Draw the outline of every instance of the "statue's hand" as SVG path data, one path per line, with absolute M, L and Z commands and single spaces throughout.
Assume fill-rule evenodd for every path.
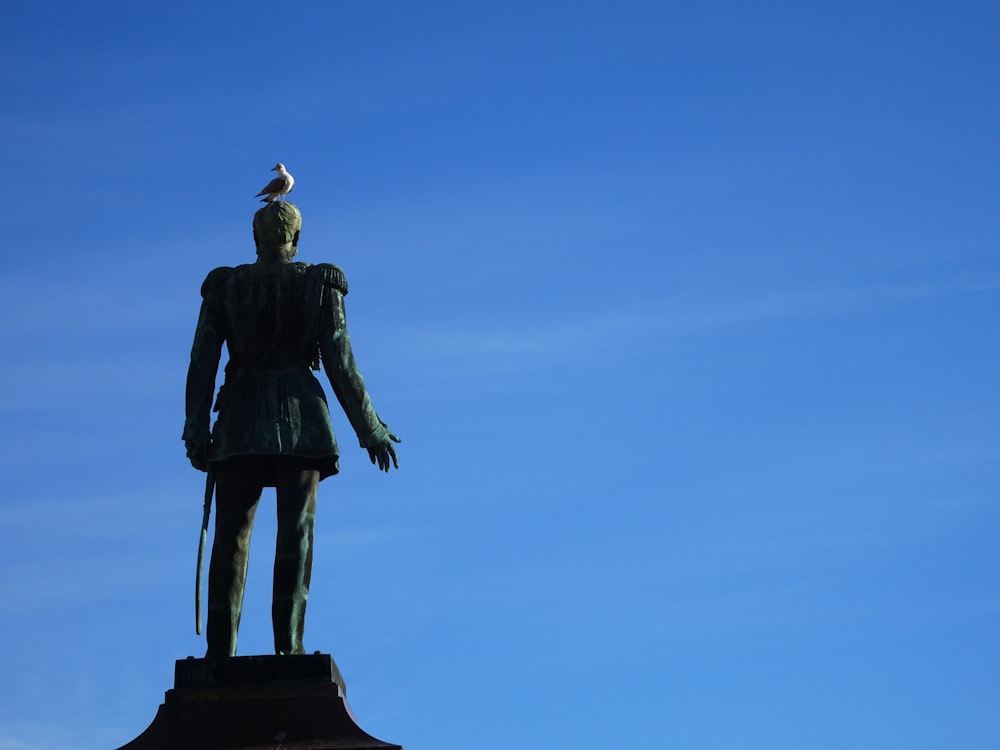
M 396 452 L 392 442 L 398 443 L 401 442 L 400 438 L 386 429 L 384 430 L 385 438 L 371 446 L 367 449 L 372 463 L 378 465 L 379 470 L 388 472 L 390 467 L 390 460 L 393 467 L 398 469 L 398 462 Z
M 194 441 L 187 440 L 185 443 L 187 456 L 194 468 L 200 471 L 208 472 L 208 444 Z

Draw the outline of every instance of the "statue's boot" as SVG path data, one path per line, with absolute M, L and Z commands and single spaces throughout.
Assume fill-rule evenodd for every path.
M 241 615 L 248 559 L 245 549 L 232 554 L 220 549 L 220 560 L 217 564 L 215 552 L 220 546 L 217 541 L 213 546 L 213 556 L 209 578 L 209 598 L 206 627 L 207 649 L 206 656 L 211 657 L 235 656 L 236 652 L 238 631 Z

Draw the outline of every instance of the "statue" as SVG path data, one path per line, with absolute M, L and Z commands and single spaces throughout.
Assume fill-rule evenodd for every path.
M 250 534 L 263 487 L 276 488 L 278 525 L 273 585 L 272 618 L 276 654 L 302 654 L 304 622 L 311 574 L 314 519 L 319 481 L 338 472 L 338 449 L 324 392 L 312 372 L 322 367 L 361 444 L 381 471 L 399 467 L 393 443 L 400 442 L 375 412 L 352 352 L 346 324 L 344 300 L 348 287 L 341 269 L 331 264 L 312 265 L 295 262 L 302 218 L 294 204 L 280 199 L 258 210 L 252 222 L 258 260 L 253 264 L 216 268 L 207 275 L 201 290 L 203 300 L 193 343 L 186 392 L 186 418 L 183 437 L 191 464 L 214 480 L 217 513 L 208 579 L 207 657 L 235 656 L 246 575 Z M 210 432 L 210 415 L 223 342 L 229 353 L 224 382 L 213 404 L 218 417 Z

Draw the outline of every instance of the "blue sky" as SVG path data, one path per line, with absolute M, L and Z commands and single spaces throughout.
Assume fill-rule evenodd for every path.
M 11 186 L 0 207 L 7 233 L 0 283 L 0 402 L 4 498 L 0 503 L 0 750 L 97 750 L 121 745 L 146 728 L 172 681 L 173 660 L 204 653 L 193 627 L 193 579 L 204 476 L 188 467 L 181 442 L 184 378 L 203 276 L 213 267 L 251 261 L 254 197 L 277 160 L 289 166 L 304 219 L 300 260 L 340 264 L 352 288 L 346 302 L 354 347 L 379 412 L 402 438 L 399 473 L 378 474 L 335 410 L 343 472 L 322 484 L 306 647 L 335 655 L 362 727 L 409 749 L 655 746 L 703 750 L 1000 747 L 998 350 L 1000 147 L 1000 7 L 991 2 L 535 2 L 5 3 L 0 151 Z M 267 496 L 255 535 L 239 652 L 267 654 L 274 525 Z

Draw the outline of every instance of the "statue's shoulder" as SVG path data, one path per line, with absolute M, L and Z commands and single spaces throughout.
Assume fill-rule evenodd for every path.
M 233 276 L 237 269 L 226 266 L 222 266 L 214 269 L 208 273 L 201 287 L 201 294 L 204 297 L 214 294 L 229 279 Z
M 346 295 L 348 291 L 348 286 L 343 272 L 341 268 L 335 265 L 327 263 L 308 265 L 307 272 L 321 279 L 324 285 L 337 289 L 341 294 Z

